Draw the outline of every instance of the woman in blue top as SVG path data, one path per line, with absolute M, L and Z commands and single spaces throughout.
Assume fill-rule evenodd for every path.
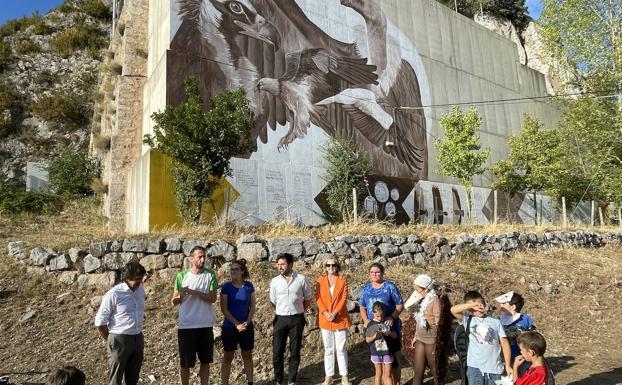
M 385 337 L 389 350 L 394 358 L 391 371 L 392 384 L 399 385 L 401 380 L 401 373 L 398 353 L 401 349 L 401 340 L 400 315 L 403 309 L 403 300 L 400 292 L 397 286 L 392 282 L 384 279 L 384 266 L 379 263 L 371 263 L 369 270 L 369 276 L 370 282 L 365 285 L 361 290 L 360 299 L 360 312 L 365 328 L 374 316 L 372 310 L 373 304 L 378 301 L 385 305 L 385 318 L 384 322 L 389 328 L 394 327 L 398 338 Z
M 239 259 L 230 264 L 230 274 L 231 280 L 223 285 L 220 295 L 221 310 L 224 316 L 222 331 L 222 337 L 224 352 L 221 370 L 222 385 L 228 385 L 231 372 L 231 364 L 239 344 L 248 385 L 253 385 L 253 368 L 252 351 L 254 347 L 254 331 L 253 318 L 255 311 L 256 303 L 255 288 L 249 280 L 249 273 L 244 259 Z

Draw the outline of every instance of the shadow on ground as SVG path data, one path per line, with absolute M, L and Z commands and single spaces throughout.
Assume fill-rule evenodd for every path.
M 622 384 L 622 367 L 617 367 L 619 368 L 612 369 L 606 372 L 597 373 L 583 379 L 569 383 L 567 385 L 618 385 Z

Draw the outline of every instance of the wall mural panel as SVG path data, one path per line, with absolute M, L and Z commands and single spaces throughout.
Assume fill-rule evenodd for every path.
M 257 145 L 250 154 L 242 154 L 233 162 L 234 174 L 230 181 L 241 196 L 232 204 L 238 218 L 257 222 L 284 216 L 306 223 L 321 223 L 320 195 L 327 183 L 321 177 L 325 168 L 321 147 L 328 137 L 342 136 L 353 140 L 373 161 L 374 183 L 382 182 L 399 190 L 399 199 L 375 206 L 385 215 L 387 211 L 400 223 L 414 219 L 414 182 L 426 179 L 428 170 L 428 132 L 431 121 L 421 106 L 431 104 L 430 87 L 420 58 L 414 46 L 386 17 L 376 0 L 323 0 L 311 1 L 277 0 L 173 0 L 174 25 L 180 25 L 173 37 L 167 57 L 167 104 L 177 104 L 183 100 L 183 80 L 188 76 L 198 77 L 207 104 L 211 96 L 225 88 L 244 87 L 258 119 L 252 133 Z M 372 193 L 369 200 L 379 198 Z

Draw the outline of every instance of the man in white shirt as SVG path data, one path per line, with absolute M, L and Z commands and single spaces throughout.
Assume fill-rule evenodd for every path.
M 194 246 L 190 252 L 189 260 L 190 268 L 182 271 L 177 274 L 174 284 L 174 291 L 172 297 L 172 304 L 179 305 L 178 334 L 178 342 L 180 357 L 180 380 L 182 385 L 189 385 L 190 368 L 195 366 L 197 355 L 200 362 L 199 374 L 201 385 L 208 385 L 209 377 L 209 364 L 213 362 L 213 326 L 215 322 L 215 316 L 213 304 L 217 298 L 218 283 L 214 270 L 204 268 L 206 249 L 200 246 Z
M 142 282 L 146 272 L 144 267 L 137 262 L 130 262 L 122 268 L 121 277 L 123 282 L 110 289 L 104 296 L 95 318 L 95 324 L 102 338 L 107 341 L 108 360 L 110 371 L 108 385 L 120 385 L 124 379 L 126 385 L 134 385 L 138 383 L 140 370 L 143 362 L 144 340 L 142 332 L 142 325 L 144 320 L 145 298 L 146 297 Z
M 284 355 L 288 337 L 290 356 L 289 360 L 288 381 L 289 385 L 295 384 L 300 361 L 300 353 L 305 322 L 304 314 L 311 300 L 311 292 L 303 275 L 293 272 L 293 256 L 289 254 L 283 254 L 277 258 L 277 266 L 280 274 L 270 282 L 270 301 L 275 308 L 276 314 L 273 324 L 273 365 L 276 383 L 280 385 L 284 378 Z

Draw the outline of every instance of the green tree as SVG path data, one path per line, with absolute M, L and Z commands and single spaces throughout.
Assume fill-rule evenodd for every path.
M 327 191 L 329 210 L 328 215 L 328 219 L 335 222 L 342 221 L 344 217 L 353 215 L 353 188 L 357 188 L 359 198 L 363 196 L 365 176 L 369 174 L 372 165 L 370 160 L 364 152 L 357 148 L 353 142 L 341 137 L 335 137 L 329 139 L 324 147 L 325 159 L 328 165 L 325 178 L 328 183 Z
M 577 72 L 581 75 L 573 86 L 586 92 L 583 97 L 564 101 L 565 107 L 559 127 L 568 152 L 568 166 L 573 168 L 573 175 L 591 181 L 580 193 L 586 199 L 597 199 L 602 202 L 622 204 L 620 176 L 622 172 L 622 68 L 622 8 L 619 0 L 543 0 L 543 11 L 540 19 L 547 51 L 552 53 L 558 61 L 566 61 L 576 65 Z
M 496 162 L 490 169 L 495 179 L 490 188 L 506 192 L 512 197 L 519 192 L 528 191 L 533 192 L 534 203 L 537 212 L 536 192 L 543 192 L 559 198 L 569 194 L 568 188 L 576 192 L 586 185 L 578 179 L 574 179 L 572 184 L 565 183 L 571 179 L 571 174 L 567 161 L 566 149 L 561 133 L 556 129 L 545 129 L 539 120 L 531 115 L 524 114 L 522 128 L 519 135 L 508 138 L 508 159 Z
M 619 109 L 622 109 L 622 99 L 619 94 L 622 89 L 622 7 L 619 0 L 543 0 L 543 11 L 539 21 L 543 27 L 543 35 L 547 49 L 560 61 L 568 60 L 578 65 L 578 69 L 582 75 L 580 79 L 580 86 L 590 91 L 604 91 L 613 90 L 618 96 Z
M 476 132 L 482 123 L 476 108 L 472 108 L 466 113 L 462 112 L 458 107 L 454 107 L 451 112 L 441 115 L 440 124 L 444 131 L 444 138 L 435 138 L 435 144 L 437 151 L 438 170 L 440 174 L 456 178 L 465 188 L 467 197 L 467 218 L 471 217 L 471 203 L 472 181 L 474 176 L 482 174 L 485 170 L 482 166 L 490 155 L 490 149 L 482 150 L 479 140 L 479 136 Z
M 172 175 L 174 183 L 174 194 L 179 211 L 186 222 L 196 224 L 200 222 L 204 203 L 213 204 L 212 195 L 219 185 L 222 177 L 231 175 L 230 158 L 249 151 L 252 147 L 250 132 L 255 123 L 254 116 L 243 89 L 224 91 L 213 98 L 209 111 L 205 112 L 197 80 L 193 78 L 187 78 L 184 82 L 186 101 L 177 106 L 167 106 L 164 111 L 155 113 L 151 116 L 155 123 L 153 135 L 146 135 L 144 139 L 146 144 L 161 151 L 172 159 Z
M 86 149 L 77 150 L 67 147 L 60 151 L 58 155 L 49 160 L 47 169 L 49 174 L 50 184 L 51 190 L 60 195 L 73 198 L 90 195 L 92 192 L 90 185 L 93 179 L 98 177 L 100 173 L 99 163 L 94 159 L 90 158 Z

